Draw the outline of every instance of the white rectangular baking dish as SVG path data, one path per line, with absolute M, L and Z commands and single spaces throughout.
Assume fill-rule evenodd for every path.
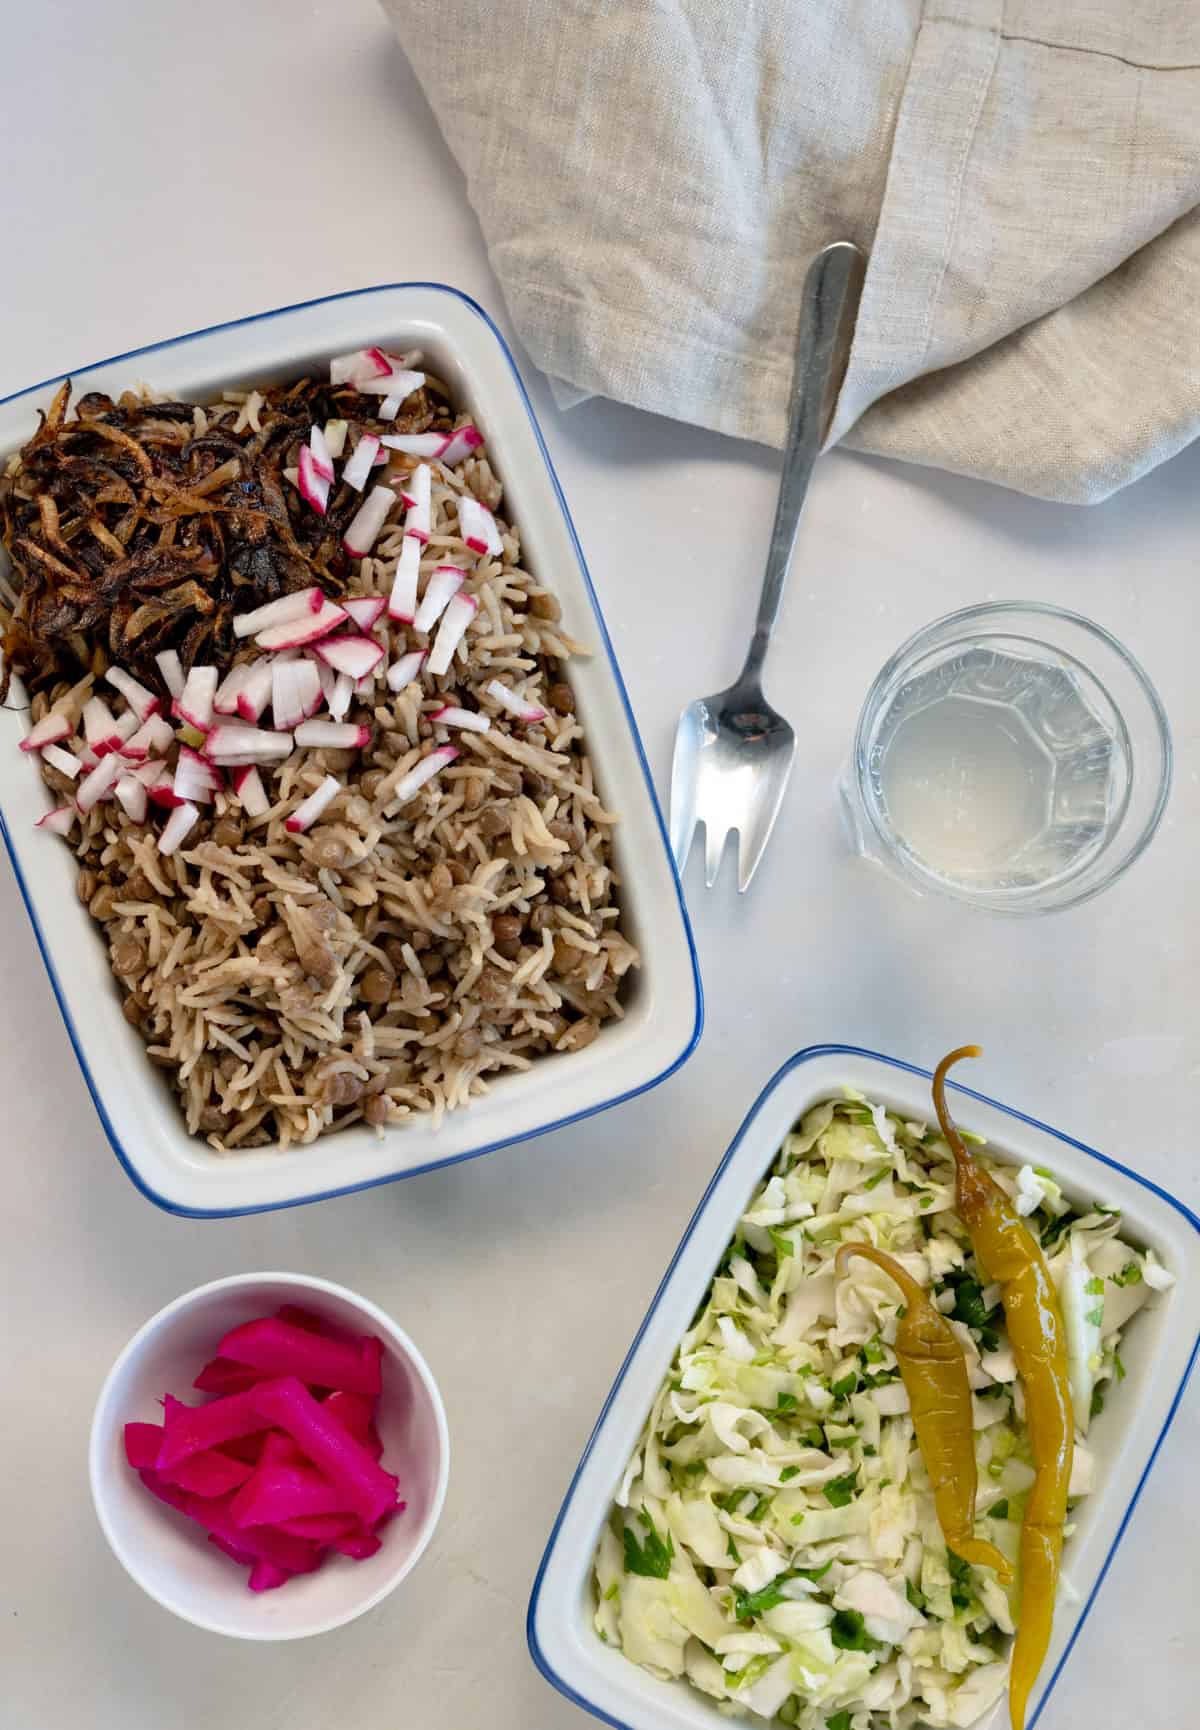
M 664 1079 L 692 1052 L 702 1028 L 700 977 L 687 917 L 637 729 L 571 520 L 528 398 L 504 340 L 480 307 L 452 288 L 406 283 L 335 296 L 203 331 L 75 371 L 76 394 L 98 389 L 115 395 L 142 382 L 173 397 L 204 401 L 226 389 L 283 381 L 326 366 L 330 355 L 373 343 L 397 349 L 419 347 L 482 428 L 530 566 L 561 600 L 566 629 L 593 651 L 571 671 L 603 798 L 620 815 L 615 844 L 628 932 L 643 954 L 622 1021 L 606 1024 L 590 1046 L 495 1081 L 490 1092 L 434 1129 L 426 1118 L 383 1135 L 360 1125 L 284 1153 L 270 1148 L 220 1156 L 191 1136 L 162 1076 L 147 1060 L 139 1036 L 123 1019 L 101 936 L 74 894 L 74 862 L 67 848 L 32 827 L 49 803 L 38 775 L 16 748 L 28 725 L 22 712 L 0 711 L 0 825 L 68 1032 L 109 1141 L 134 1183 L 155 1203 L 178 1214 L 222 1217 L 319 1199 L 467 1158 L 555 1127 L 622 1101 Z M 0 467 L 30 436 L 59 379 L 52 379 L 0 401 Z
M 768 1082 L 713 1175 L 615 1381 L 562 1506 L 533 1587 L 527 1626 L 531 1654 L 545 1677 L 574 1701 L 619 1730 L 728 1730 L 729 1718 L 685 1681 L 660 1682 L 600 1640 L 592 1625 L 591 1563 L 599 1531 L 663 1376 L 698 1307 L 749 1197 L 772 1163 L 788 1130 L 811 1106 L 849 1086 L 907 1117 L 925 1122 L 932 1115 L 927 1071 L 857 1048 L 832 1045 L 808 1048 L 790 1059 Z M 1029 1730 L 1033 1730 L 1096 1595 L 1174 1414 L 1200 1345 L 1200 1220 L 1166 1192 L 1106 1157 L 1023 1114 L 959 1085 L 956 1115 L 961 1124 L 984 1135 L 995 1158 L 1048 1167 L 1072 1199 L 1121 1207 L 1127 1235 L 1139 1246 L 1152 1247 L 1177 1277 L 1176 1285 L 1133 1318 L 1123 1356 L 1128 1372 L 1089 1431 L 1089 1445 L 1097 1459 L 1097 1488 L 1073 1513 L 1076 1530 L 1065 1551 L 1053 1642 L 1030 1705 Z M 1003 1699 L 976 1728 L 998 1730 L 1008 1722 Z

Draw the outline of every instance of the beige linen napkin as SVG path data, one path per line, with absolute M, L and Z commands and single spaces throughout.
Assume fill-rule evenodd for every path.
M 858 448 L 978 476 L 1048 498 L 1094 503 L 1166 459 L 1200 431 L 1200 9 L 1186 0 L 518 0 L 382 0 L 459 161 L 519 337 L 567 402 L 596 393 L 735 435 L 781 445 L 801 282 L 811 255 L 830 239 L 853 238 L 871 254 L 861 308 L 832 436 Z

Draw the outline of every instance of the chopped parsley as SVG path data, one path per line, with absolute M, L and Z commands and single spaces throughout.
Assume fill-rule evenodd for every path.
M 1120 1270 L 1110 1277 L 1113 1283 L 1121 1287 L 1134 1285 L 1140 1282 L 1143 1278 L 1141 1266 L 1135 1261 L 1130 1261 Z
M 1127 1373 L 1119 1352 L 1114 1346 L 1112 1354 L 1114 1369 L 1118 1382 L 1124 1380 Z
M 890 1173 L 892 1168 L 889 1166 L 884 1166 L 881 1170 L 874 1174 L 871 1178 L 867 1180 L 863 1186 L 864 1191 L 869 1191 L 874 1189 L 881 1184 Z
M 857 1470 L 832 1480 L 823 1487 L 823 1494 L 832 1507 L 845 1507 L 853 1498 L 857 1488 L 858 1474 Z
M 659 1535 L 649 1514 L 644 1510 L 639 1510 L 637 1518 L 647 1530 L 647 1537 L 641 1543 L 632 1527 L 626 1526 L 623 1532 L 625 1572 L 638 1575 L 662 1579 L 668 1578 L 674 1553 L 674 1544 L 669 1532 L 663 1537 Z
M 1009 1516 L 1009 1505 L 1007 1499 L 1002 1499 L 994 1504 L 988 1511 L 987 1517 L 999 1520 L 1007 1520 Z
M 851 1371 L 848 1375 L 830 1384 L 830 1390 L 837 1401 L 848 1397 L 855 1391 L 858 1384 L 857 1372 Z
M 1104 1313 L 1103 1304 L 1102 1302 L 1086 1312 L 1085 1319 L 1089 1324 L 1097 1328 L 1101 1327 Z
M 609 1601 L 617 1598 L 619 1594 L 619 1585 L 615 1580 L 604 1594 L 604 1600 Z
M 951 1600 L 956 1609 L 966 1609 L 971 1602 L 970 1585 L 970 1564 L 953 1551 L 947 1549 L 947 1560 L 951 1578 Z
M 789 1481 L 799 1474 L 800 1468 L 794 1465 L 783 1468 L 780 1475 L 781 1481 L 785 1483 Z
M 1093 1387 L 1090 1405 L 1090 1416 L 1094 1418 L 1101 1414 L 1104 1409 L 1105 1401 L 1105 1390 L 1103 1384 L 1098 1384 Z
M 776 1411 L 784 1412 L 797 1408 L 797 1398 L 793 1393 L 781 1391 L 777 1397 Z
M 728 1534 L 726 1550 L 728 1555 L 736 1564 L 740 1564 L 742 1560 L 741 1556 L 738 1550 L 732 1534 Z
M 779 1260 L 794 1256 L 795 1248 L 793 1239 L 775 1226 L 768 1226 L 767 1230 Z
M 866 1652 L 873 1650 L 877 1643 L 866 1634 L 864 1618 L 860 1612 L 845 1609 L 836 1611 L 829 1629 L 833 1645 L 840 1649 Z
M 910 1580 L 906 1580 L 905 1585 L 906 1598 L 911 1605 L 918 1610 L 924 1610 L 926 1603 L 926 1599 L 923 1593 Z
M 847 1709 L 843 1709 L 826 1720 L 826 1730 L 851 1730 L 851 1712 Z
M 861 1354 L 865 1361 L 872 1363 L 878 1363 L 882 1362 L 885 1354 L 883 1344 L 877 1334 L 862 1347 Z
M 766 1516 L 770 1509 L 770 1498 L 764 1494 L 747 1516 L 751 1523 L 760 1523 Z
M 1087 1280 L 1085 1287 L 1086 1293 L 1090 1295 L 1097 1295 L 1102 1296 L 1104 1291 L 1104 1280 L 1100 1277 L 1094 1277 Z

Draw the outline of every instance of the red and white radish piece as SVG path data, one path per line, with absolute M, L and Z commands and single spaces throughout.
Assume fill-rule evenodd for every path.
M 325 424 L 323 435 L 328 456 L 334 461 L 340 460 L 343 454 L 348 430 L 348 423 L 341 419 L 331 419 Z
M 425 372 L 397 368 L 387 374 L 363 379 L 357 386 L 359 393 L 387 398 L 398 397 L 401 404 L 425 383 Z
M 501 707 L 521 721 L 527 723 L 534 723 L 546 718 L 547 710 L 534 702 L 520 696 L 497 679 L 493 679 L 484 686 L 485 692 Z
M 178 652 L 173 649 L 168 649 L 158 653 L 155 658 L 167 690 L 172 699 L 178 698 L 183 692 L 185 677 Z
M 173 740 L 174 734 L 168 722 L 161 716 L 152 716 L 127 739 L 119 745 L 119 755 L 128 762 L 141 763 L 151 756 L 160 756 L 166 752 Z
M 311 428 L 309 438 L 309 448 L 312 454 L 313 466 L 318 477 L 326 482 L 332 482 L 334 477 L 333 456 L 328 446 L 324 431 L 315 424 Z
M 258 722 L 270 699 L 272 688 L 272 662 L 265 658 L 253 663 L 237 692 L 237 714 L 242 721 Z
M 474 597 L 458 594 L 453 597 L 446 609 L 439 627 L 437 636 L 428 657 L 428 671 L 435 676 L 440 676 L 447 671 L 455 653 L 478 609 L 478 602 Z
M 389 667 L 386 677 L 386 682 L 392 693 L 398 693 L 412 683 L 417 677 L 426 658 L 425 651 L 412 651 L 400 657 Z
M 109 668 L 105 675 L 106 680 L 123 696 L 140 723 L 160 710 L 161 704 L 157 696 L 120 667 L 113 666 Z
M 314 652 L 325 664 L 336 672 L 346 674 L 354 681 L 367 677 L 375 670 L 385 651 L 373 638 L 357 636 L 330 638 L 317 645 Z
M 105 755 L 81 782 L 76 797 L 76 804 L 79 811 L 85 813 L 110 794 L 116 782 L 124 772 L 125 766 L 116 754 L 110 753 Z
M 178 808 L 183 802 L 174 791 L 173 778 L 165 764 L 159 760 L 142 767 L 152 773 L 153 778 L 146 781 L 148 799 L 156 806 L 170 810 Z M 141 778 L 143 770 L 134 770 L 133 774 Z
M 206 732 L 212 721 L 213 705 L 219 674 L 215 666 L 195 664 L 186 677 L 184 689 L 175 705 L 176 712 L 180 718 L 201 732 Z
M 308 587 L 288 594 L 233 619 L 233 630 L 235 637 L 242 638 L 254 635 L 260 631 L 319 612 L 325 601 L 322 591 L 316 587 Z
M 88 699 L 83 708 L 82 715 L 86 743 L 98 758 L 119 749 L 123 739 L 111 711 L 103 698 L 94 696 Z
M 349 383 L 358 386 L 360 380 L 377 376 L 387 376 L 392 370 L 391 360 L 380 349 L 373 347 L 353 351 L 332 358 L 330 364 L 330 382 L 335 385 Z
M 294 745 L 290 733 L 257 728 L 237 722 L 220 722 L 213 727 L 206 741 L 205 754 L 211 762 L 222 763 L 239 760 L 246 763 L 278 761 L 290 755 Z
M 127 742 L 131 738 L 139 731 L 139 721 L 135 712 L 128 709 L 117 718 L 116 725 L 117 732 L 123 742 Z M 169 724 L 164 721 L 163 725 L 169 728 Z
M 342 784 L 334 775 L 327 775 L 315 791 L 298 806 L 285 820 L 285 829 L 291 833 L 304 833 L 314 824 L 342 790 Z
M 369 477 L 380 449 L 380 441 L 375 435 L 367 433 L 361 436 L 352 455 L 344 465 L 341 479 L 347 484 L 360 492 Z
M 370 553 L 388 515 L 396 501 L 395 494 L 386 486 L 376 485 L 367 496 L 345 532 L 342 544 L 345 551 L 352 557 L 363 557 Z
M 341 607 L 322 599 L 321 609 L 309 613 L 304 617 L 273 626 L 258 633 L 255 639 L 257 646 L 266 651 L 304 647 L 327 635 L 345 621 L 346 616 Z
M 71 736 L 74 730 L 66 715 L 62 713 L 52 712 L 34 725 L 24 739 L 20 741 L 20 749 L 25 752 L 36 752 L 50 746 L 55 746 L 58 742 Z
M 427 633 L 432 629 L 450 601 L 462 587 L 467 575 L 461 567 L 450 564 L 443 564 L 435 567 L 428 580 L 425 592 L 412 622 L 415 630 Z
M 160 854 L 169 855 L 174 853 L 199 819 L 200 813 L 196 805 L 185 802 L 175 808 L 157 839 L 157 847 Z
M 412 623 L 417 607 L 417 591 L 422 544 L 418 537 L 406 533 L 403 537 L 400 554 L 397 561 L 391 593 L 387 604 L 389 617 L 402 623 Z
M 381 440 L 382 445 L 387 448 L 404 454 L 422 459 L 436 459 L 440 458 L 449 441 L 446 435 L 439 433 L 420 433 L 418 434 L 398 434 L 384 435 Z
M 369 633 L 377 622 L 386 605 L 384 597 L 380 596 L 344 598 L 340 603 L 343 609 L 362 633 Z
M 433 724 L 486 733 L 491 727 L 491 719 L 482 713 L 453 706 L 444 706 L 427 714 L 426 718 Z
M 445 746 L 432 751 L 401 779 L 394 790 L 391 803 L 398 805 L 406 803 L 444 768 L 459 756 L 457 747 Z
M 77 813 L 73 806 L 64 806 L 50 811 L 37 820 L 34 826 L 39 829 L 44 829 L 51 833 L 64 837 L 68 835 L 75 822 Z
M 144 822 L 147 814 L 148 796 L 146 786 L 132 774 L 124 774 L 117 780 L 114 791 L 115 797 L 131 821 L 139 824 Z
M 414 536 L 423 543 L 427 542 L 431 533 L 431 505 L 432 471 L 427 463 L 420 463 L 405 483 L 408 508 L 405 524 L 405 533 Z
M 336 721 L 341 721 L 348 712 L 354 693 L 354 682 L 347 673 L 339 673 L 335 676 L 333 693 L 328 700 L 328 705 L 332 718 Z
M 233 715 L 238 713 L 238 698 L 240 690 L 251 672 L 251 663 L 240 663 L 232 668 L 218 686 L 213 698 L 213 712 L 219 715 Z
M 303 748 L 352 749 L 363 749 L 369 744 L 371 737 L 370 726 L 319 719 L 302 721 L 295 731 L 295 743 Z
M 81 760 L 70 752 L 63 749 L 58 744 L 50 744 L 43 749 L 42 761 L 51 765 L 73 782 L 78 776 L 83 766 Z
M 501 538 L 494 518 L 490 510 L 470 494 L 462 494 L 458 500 L 459 529 L 461 537 L 472 550 L 481 555 L 500 555 L 503 549 Z
M 272 662 L 272 708 L 274 725 L 277 730 L 288 732 L 292 730 L 319 706 L 321 698 L 320 676 L 314 663 L 309 660 L 277 661 Z
M 318 472 L 314 455 L 310 447 L 306 445 L 300 447 L 298 456 L 297 485 L 303 499 L 322 517 L 326 514 L 331 481 Z
M 222 786 L 222 776 L 213 763 L 186 746 L 181 746 L 174 776 L 174 791 L 181 801 L 200 803 L 211 802 L 213 794 Z
M 318 673 L 320 694 L 322 701 L 327 707 L 333 696 L 336 682 L 336 675 L 333 669 L 322 660 L 318 659 L 315 648 L 311 653 Z
M 248 816 L 255 818 L 265 815 L 271 807 L 257 766 L 247 765 L 231 770 L 231 779 L 235 795 Z
M 483 444 L 483 438 L 477 427 L 472 423 L 467 423 L 451 434 L 439 456 L 439 460 L 447 467 L 455 466 L 473 451 Z
M 382 421 L 392 421 L 398 416 L 404 398 L 397 394 L 387 396 L 382 400 L 377 411 L 377 418 Z

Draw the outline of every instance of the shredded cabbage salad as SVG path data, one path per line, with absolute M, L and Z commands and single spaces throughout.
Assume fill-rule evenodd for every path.
M 936 1295 L 964 1346 L 972 1388 L 978 1477 L 977 1529 L 1015 1562 L 1025 1497 L 1033 1478 L 1023 1404 L 997 1287 L 986 1284 L 956 1213 L 954 1161 L 935 1126 L 905 1121 L 851 1093 L 813 1108 L 787 1138 L 770 1176 L 757 1189 L 660 1390 L 601 1535 L 595 1560 L 596 1626 L 601 1638 L 661 1678 L 685 1678 L 731 1713 L 778 1719 L 802 1730 L 901 1730 L 915 1724 L 968 1726 L 1002 1693 L 1019 1596 L 946 1550 L 892 1347 L 900 1304 L 892 1281 L 864 1259 L 838 1280 L 833 1259 L 841 1242 L 866 1239 L 887 1250 Z M 1084 1439 L 1111 1382 L 1123 1378 L 1120 1333 L 1151 1291 L 1165 1289 L 1173 1277 L 1153 1256 L 1122 1243 L 1117 1209 L 1072 1207 L 1048 1171 L 985 1162 L 1039 1235 L 1061 1297 L 1068 1335 L 1077 1438 L 1070 1494 L 1079 1498 L 1094 1488 L 1094 1459 Z

